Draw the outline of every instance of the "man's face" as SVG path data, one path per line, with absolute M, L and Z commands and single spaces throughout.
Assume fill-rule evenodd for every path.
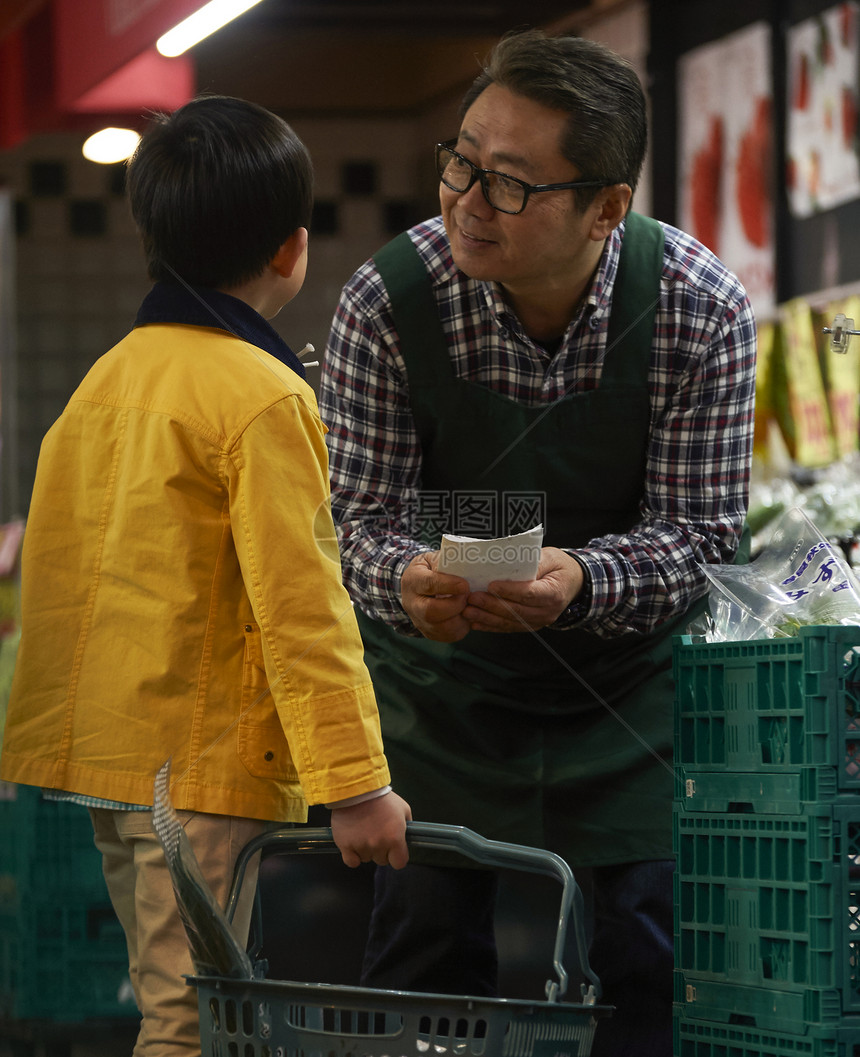
M 589 234 L 596 209 L 577 212 L 573 189 L 532 194 L 521 214 L 512 215 L 497 211 L 485 200 L 479 180 L 466 192 L 461 194 L 439 184 L 442 213 L 456 265 L 471 278 L 495 281 L 515 293 L 564 286 L 568 278 L 594 266 L 596 244 Z M 582 176 L 561 153 L 560 145 L 568 114 L 546 107 L 495 84 L 488 85 L 465 114 L 455 149 L 476 166 L 497 170 L 532 184 L 574 181 Z

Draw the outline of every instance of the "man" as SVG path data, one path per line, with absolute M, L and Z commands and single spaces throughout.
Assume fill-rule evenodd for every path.
M 547 847 L 568 859 L 594 908 L 591 961 L 617 1014 L 597 1031 L 594 1054 L 671 1054 L 672 952 L 672 729 L 671 635 L 682 631 L 707 588 L 700 566 L 734 559 L 745 517 L 753 422 L 755 331 L 751 307 L 739 282 L 706 248 L 682 232 L 628 212 L 646 147 L 645 99 L 629 64 L 596 42 L 529 32 L 504 37 L 465 98 L 457 140 L 436 146 L 442 216 L 413 228 L 360 268 L 342 292 L 325 361 L 321 412 L 328 425 L 335 515 L 348 589 L 357 604 L 394 779 L 419 819 L 463 824 L 491 838 Z M 493 875 L 486 871 L 414 865 L 398 874 L 378 869 L 376 902 L 365 967 L 367 985 L 491 995 L 497 981 L 492 928 Z M 495 582 L 484 592 L 437 569 L 439 530 L 491 538 L 526 529 L 525 511 L 546 523 L 545 544 L 534 582 Z

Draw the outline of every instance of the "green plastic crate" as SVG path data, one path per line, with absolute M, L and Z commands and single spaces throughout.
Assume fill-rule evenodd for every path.
M 777 1029 L 791 1023 L 799 1034 L 809 1025 L 831 1023 L 860 1009 L 860 796 L 831 805 L 816 805 L 792 815 L 686 813 L 675 806 L 674 837 L 677 859 L 675 879 L 675 941 L 676 999 L 687 1004 L 687 1016 L 720 1022 L 740 1015 L 759 1028 Z
M 688 1019 L 676 1008 L 673 1024 L 674 1042 L 673 1057 L 856 1057 L 860 1052 L 860 1018 L 844 1018 L 838 1026 L 822 1031 L 812 1031 L 804 1035 L 795 1035 L 779 1031 L 763 1031 L 747 1025 L 715 1023 Z
M 71 802 L 46 800 L 36 787 L 0 782 L 0 908 L 12 904 L 24 893 L 46 897 L 60 893 L 99 899 L 106 898 L 106 888 L 101 869 L 101 857 L 94 845 L 92 824 L 86 808 Z
M 128 976 L 128 957 L 124 936 L 106 896 L 104 902 L 96 903 L 68 898 L 61 902 L 26 899 L 16 912 L 0 912 L 0 1021 L 31 1020 L 71 1023 L 98 1018 L 117 1018 L 138 1015 Z
M 677 763 L 675 767 L 675 801 L 681 809 L 687 812 L 749 812 L 779 814 L 799 813 L 809 806 L 857 797 L 859 791 L 847 792 L 840 788 L 836 768 L 820 766 L 789 768 L 766 772 L 712 771 Z
M 819 768 L 815 778 L 823 790 L 833 785 L 832 795 L 860 791 L 860 626 L 819 626 L 802 628 L 796 637 L 720 643 L 696 644 L 682 636 L 675 641 L 674 664 L 676 716 L 675 733 L 675 764 L 678 769 L 678 797 L 686 796 L 686 782 L 701 772 L 792 774 L 800 792 L 804 768 Z
M 0 1019 L 74 1022 L 96 1018 L 113 1018 L 137 1015 L 128 977 L 128 957 L 124 936 L 112 908 L 101 869 L 101 857 L 94 844 L 92 826 L 87 810 L 73 803 L 44 800 L 39 789 L 0 782 Z

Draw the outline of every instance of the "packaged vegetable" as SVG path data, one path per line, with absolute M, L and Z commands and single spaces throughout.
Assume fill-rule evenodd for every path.
M 803 625 L 860 625 L 860 586 L 840 547 L 829 540 L 799 507 L 793 507 L 780 516 L 769 541 L 758 556 L 747 565 L 702 565 L 711 585 L 709 600 L 710 620 L 704 636 L 710 641 L 736 641 L 756 638 L 793 636 Z

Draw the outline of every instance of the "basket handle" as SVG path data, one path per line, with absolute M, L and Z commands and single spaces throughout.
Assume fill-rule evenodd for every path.
M 437 823 L 408 822 L 406 828 L 407 843 L 411 846 L 440 850 L 454 850 L 481 864 L 547 875 L 555 878 L 563 885 L 553 957 L 553 968 L 559 980 L 546 982 L 547 1001 L 555 1002 L 567 991 L 568 975 L 562 963 L 568 920 L 572 913 L 575 938 L 580 967 L 588 983 L 582 985 L 583 1004 L 594 1005 L 601 997 L 601 984 L 589 963 L 584 926 L 584 907 L 582 893 L 567 862 L 559 856 L 546 850 L 491 840 L 464 827 Z M 255 854 L 264 848 L 276 847 L 282 852 L 329 853 L 338 851 L 329 827 L 287 827 L 265 832 L 248 842 L 238 856 L 226 912 L 228 920 L 232 920 L 248 863 Z

